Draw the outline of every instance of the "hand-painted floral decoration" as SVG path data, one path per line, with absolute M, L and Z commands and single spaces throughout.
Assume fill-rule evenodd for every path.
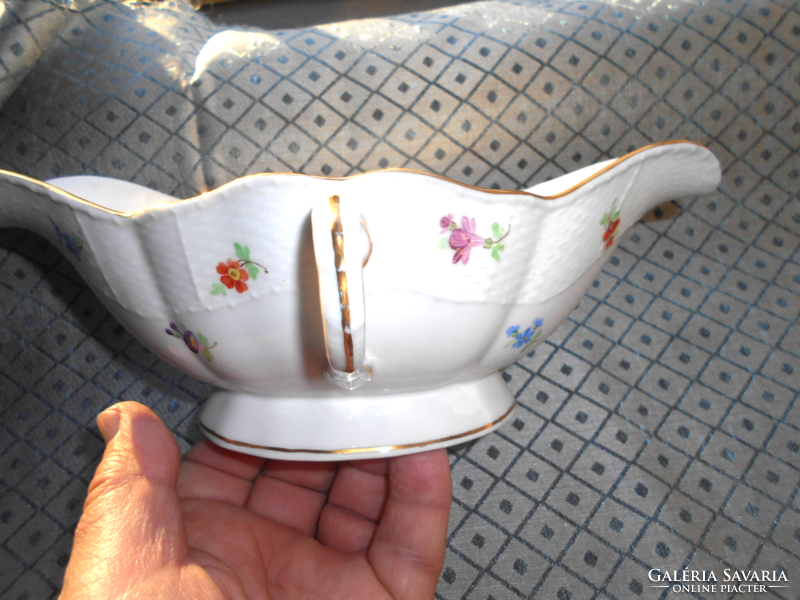
M 532 326 L 523 331 L 519 325 L 510 326 L 507 330 L 507 336 L 513 340 L 506 346 L 510 345 L 514 348 L 521 348 L 520 352 L 525 353 L 531 345 L 532 345 L 540 338 L 542 333 L 543 319 L 538 318 L 533 321 Z
M 53 226 L 54 226 L 55 232 L 61 244 L 65 245 L 69 252 L 80 262 L 83 248 L 82 239 L 78 236 L 71 236 L 62 232 L 59 226 L 54 222 L 52 218 L 48 217 Z
M 491 251 L 491 255 L 494 260 L 500 260 L 500 254 L 505 248 L 502 242 L 510 232 L 510 225 L 507 232 L 496 223 L 492 225 L 492 238 L 483 238 L 475 233 L 476 223 L 474 218 L 462 217 L 461 228 L 457 227 L 453 215 L 450 214 L 440 219 L 440 234 L 449 233 L 449 239 L 442 239 L 439 244 L 439 249 L 445 249 L 449 243 L 450 248 L 454 250 L 453 264 L 461 263 L 467 265 L 472 247 L 481 247 Z
M 211 295 L 227 295 L 226 289 L 234 289 L 241 294 L 248 290 L 248 286 L 246 282 L 251 279 L 255 280 L 262 268 L 265 274 L 269 272 L 266 267 L 251 260 L 249 247 L 235 243 L 234 246 L 238 260 L 228 259 L 227 262 L 220 262 L 216 268 L 217 272 L 220 276 L 220 283 L 216 283 L 212 284 Z
M 200 354 L 209 362 L 215 359 L 210 351 L 218 344 L 209 345 L 209 341 L 205 336 L 198 332 L 196 333 L 185 328 L 182 324 L 179 326 L 175 323 L 170 323 L 168 328 L 165 329 L 166 333 L 173 337 L 182 339 L 187 347 L 195 354 Z
M 620 224 L 619 209 L 616 205 L 616 199 L 610 213 L 605 213 L 600 224 L 606 228 L 603 237 L 603 241 L 605 244 L 605 249 L 608 250 L 613 244 L 616 238 L 619 225 Z

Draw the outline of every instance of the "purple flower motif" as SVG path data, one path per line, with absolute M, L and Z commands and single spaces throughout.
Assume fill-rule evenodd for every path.
M 456 251 L 453 260 L 453 264 L 457 264 L 460 260 L 465 266 L 468 262 L 472 246 L 475 247 L 483 246 L 486 240 L 475 233 L 476 224 L 474 219 L 468 219 L 465 215 L 462 219 L 462 228 L 453 230 L 449 240 L 450 247 Z
M 165 332 L 171 336 L 183 340 L 185 344 L 193 353 L 201 355 L 210 362 L 215 359 L 211 351 L 218 344 L 209 345 L 208 339 L 201 333 L 195 333 L 189 330 L 181 331 L 186 327 L 182 324 L 179 326 L 172 321 L 169 328 L 165 328 Z
M 454 223 L 454 218 L 453 214 L 449 214 L 448 216 L 442 217 L 440 221 L 440 225 L 441 229 L 440 234 L 449 231 L 451 227 Z
M 448 214 L 440 219 L 440 234 L 449 233 L 449 239 L 445 238 L 440 240 L 438 248 L 443 250 L 447 248 L 448 242 L 451 249 L 455 250 L 452 263 L 457 265 L 460 261 L 464 266 L 468 263 L 472 247 L 482 247 L 490 252 L 492 259 L 500 261 L 500 253 L 505 247 L 503 242 L 510 232 L 510 223 L 507 229 L 503 229 L 497 222 L 491 225 L 492 237 L 486 238 L 479 236 L 476 232 L 476 219 L 465 216 L 462 217 L 460 229 L 454 221 L 454 214 Z
M 184 334 L 183 338 L 186 345 L 193 353 L 197 354 L 200 350 L 200 344 L 197 337 L 192 331 L 188 330 Z

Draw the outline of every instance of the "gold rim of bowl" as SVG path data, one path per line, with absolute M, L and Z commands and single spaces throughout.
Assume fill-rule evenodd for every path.
M 74 195 L 46 182 L 10 171 L 0 170 L 0 175 L 6 175 L 36 184 L 49 190 L 54 191 L 75 201 L 113 215 L 129 218 L 155 210 L 160 210 L 181 203 L 203 199 L 243 180 L 259 177 L 272 176 L 296 176 L 335 181 L 341 181 L 374 174 L 391 172 L 415 174 L 442 180 L 466 188 L 490 194 L 503 195 L 529 196 L 543 200 L 555 200 L 571 193 L 627 160 L 638 154 L 656 147 L 680 144 L 691 144 L 705 149 L 705 145 L 688 140 L 671 140 L 651 144 L 633 151 L 615 160 L 603 168 L 568 188 L 554 195 L 544 196 L 525 191 L 501 190 L 482 188 L 459 182 L 444 176 L 424 171 L 404 168 L 392 168 L 367 172 L 341 177 L 336 177 L 286 172 L 275 172 L 247 175 L 228 182 L 215 189 L 190 198 L 178 199 L 174 201 L 147 207 L 136 211 L 124 212 L 111 209 Z

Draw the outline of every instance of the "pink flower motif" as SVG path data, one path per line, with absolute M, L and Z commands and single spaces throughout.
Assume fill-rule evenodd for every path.
M 449 240 L 450 247 L 456 251 L 453 260 L 453 264 L 457 264 L 460 260 L 465 266 L 468 262 L 472 247 L 483 246 L 486 240 L 475 233 L 476 224 L 474 219 L 468 219 L 465 215 L 462 219 L 462 228 L 453 230 Z
M 441 218 L 440 223 L 441 230 L 439 234 L 444 233 L 449 230 L 451 225 L 454 221 L 454 217 L 453 214 L 450 214 Z

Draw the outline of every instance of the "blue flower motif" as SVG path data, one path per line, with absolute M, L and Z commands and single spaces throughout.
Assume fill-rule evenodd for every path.
M 515 325 L 508 328 L 506 332 L 508 337 L 513 338 L 512 347 L 515 348 L 522 348 L 526 347 L 530 344 L 539 339 L 542 333 L 541 328 L 544 322 L 543 318 L 538 318 L 533 321 L 532 327 L 525 328 L 524 333 L 519 325 Z
M 66 248 L 75 256 L 75 257 L 79 262 L 81 259 L 82 245 L 74 240 L 70 235 L 64 235 Z
M 80 261 L 83 247 L 80 238 L 76 239 L 69 235 L 62 232 L 59 226 L 55 223 L 51 217 L 48 217 L 54 228 L 57 237 L 60 243 L 64 244 L 71 254 L 72 253 L 76 259 Z
M 518 348 L 523 346 L 530 342 L 530 338 L 529 337 L 519 336 L 517 341 L 513 346 L 513 348 Z

